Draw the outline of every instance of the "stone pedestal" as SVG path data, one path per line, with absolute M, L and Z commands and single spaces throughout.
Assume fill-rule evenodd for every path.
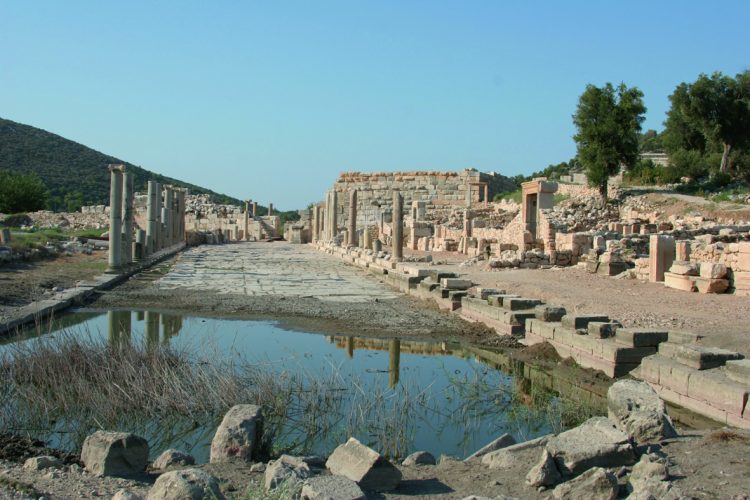
M 664 282 L 664 274 L 672 265 L 675 259 L 675 241 L 673 237 L 668 235 L 651 235 L 650 240 L 649 263 L 649 282 Z
M 110 213 L 109 246 L 108 265 L 107 272 L 116 273 L 120 271 L 122 267 L 122 192 L 124 165 L 109 165 L 111 177 L 110 194 Z
M 133 256 L 134 260 L 138 261 L 143 260 L 146 256 L 146 250 L 147 246 L 146 239 L 146 232 L 139 228 L 136 232 L 136 237 L 135 242 L 133 245 Z
M 402 260 L 403 256 L 403 196 L 398 192 L 393 192 L 393 199 L 392 229 L 392 258 L 396 261 Z

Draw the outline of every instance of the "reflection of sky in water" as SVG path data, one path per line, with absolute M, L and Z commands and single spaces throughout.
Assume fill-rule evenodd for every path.
M 437 343 L 331 336 L 285 330 L 268 321 L 246 321 L 178 316 L 154 313 L 116 311 L 107 313 L 91 314 L 75 313 L 62 318 L 79 323 L 67 329 L 116 342 L 129 338 L 135 342 L 170 344 L 173 348 L 198 348 L 210 356 L 239 357 L 267 366 L 273 370 L 313 374 L 338 372 L 345 386 L 362 384 L 361 391 L 374 391 L 376 387 L 395 398 L 390 386 L 413 395 L 423 393 L 427 395 L 426 402 L 414 416 L 413 437 L 407 451 L 426 450 L 437 456 L 443 453 L 460 457 L 466 456 L 504 432 L 509 432 L 519 439 L 527 439 L 545 433 L 547 427 L 531 428 L 527 425 L 506 421 L 506 416 L 498 413 L 480 418 L 471 418 L 472 412 L 465 416 L 466 405 L 465 396 L 452 381 L 479 378 L 491 388 L 506 387 L 510 393 L 514 382 L 512 377 L 462 353 L 459 347 Z M 202 429 L 172 444 L 178 447 L 190 447 L 198 460 L 207 459 L 207 452 L 213 432 Z M 336 442 L 322 442 L 313 451 L 320 453 L 329 453 Z M 359 438 L 367 442 L 368 435 L 364 432 Z M 484 410 L 493 404 L 479 404 Z

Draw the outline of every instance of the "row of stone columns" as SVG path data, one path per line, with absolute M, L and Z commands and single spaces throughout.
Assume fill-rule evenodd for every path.
M 148 181 L 146 229 L 137 229 L 134 236 L 134 174 L 126 170 L 125 165 L 109 165 L 111 181 L 110 190 L 110 216 L 108 272 L 118 272 L 129 266 L 133 261 L 142 259 L 153 253 L 183 241 L 185 236 L 185 217 L 186 205 L 185 200 L 186 190 L 164 185 L 163 192 L 159 182 Z

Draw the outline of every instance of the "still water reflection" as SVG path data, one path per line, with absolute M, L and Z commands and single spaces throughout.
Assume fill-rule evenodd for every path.
M 326 454 L 342 440 L 342 432 L 349 432 L 377 448 L 380 441 L 394 439 L 400 442 L 388 452 L 401 455 L 416 450 L 427 450 L 435 455 L 446 454 L 461 457 L 468 455 L 502 433 L 509 432 L 518 440 L 528 439 L 557 429 L 549 414 L 556 398 L 547 392 L 542 407 L 534 408 L 540 401 L 525 396 L 533 384 L 528 366 L 510 360 L 502 354 L 465 347 L 455 344 L 357 337 L 350 332 L 327 336 L 285 329 L 271 321 L 245 321 L 175 315 L 154 310 L 140 311 L 117 310 L 105 311 L 87 310 L 66 315 L 45 329 L 45 338 L 52 338 L 65 332 L 105 339 L 112 348 L 138 342 L 150 349 L 167 346 L 178 349 L 199 349 L 215 359 L 247 359 L 282 376 L 286 373 L 306 374 L 331 373 L 349 389 L 382 402 L 384 410 L 381 414 L 369 407 L 365 422 L 359 421 L 354 428 L 346 427 L 351 418 L 343 416 L 337 421 L 338 427 L 306 444 L 304 452 Z M 164 430 L 165 424 L 155 419 L 151 427 L 154 435 L 148 437 L 156 453 L 167 447 L 177 447 L 193 453 L 198 460 L 206 460 L 211 439 L 217 423 L 215 419 L 208 422 L 197 422 L 187 432 Z M 10 342 L 33 342 L 38 330 L 24 333 Z M 344 409 L 350 414 L 360 411 L 361 400 L 350 401 Z M 380 422 L 393 416 L 393 412 L 402 412 L 392 423 Z M 55 442 L 55 436 L 39 435 Z M 7 340 L 0 353 L 10 347 Z M 54 432 L 66 432 L 58 426 Z

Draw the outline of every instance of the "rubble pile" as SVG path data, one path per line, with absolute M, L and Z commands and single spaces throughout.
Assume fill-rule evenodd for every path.
M 609 203 L 603 206 L 599 198 L 590 196 L 581 196 L 562 201 L 549 211 L 549 217 L 551 222 L 558 226 L 567 228 L 567 232 L 580 232 L 600 228 L 610 222 L 619 221 L 620 217 L 619 209 L 615 204 Z
M 84 212 L 58 213 L 47 211 L 41 211 L 28 213 L 30 224 L 26 227 L 45 228 L 88 229 L 89 228 L 106 230 L 109 226 L 109 217 L 108 210 L 104 211 L 92 211 L 88 210 Z

